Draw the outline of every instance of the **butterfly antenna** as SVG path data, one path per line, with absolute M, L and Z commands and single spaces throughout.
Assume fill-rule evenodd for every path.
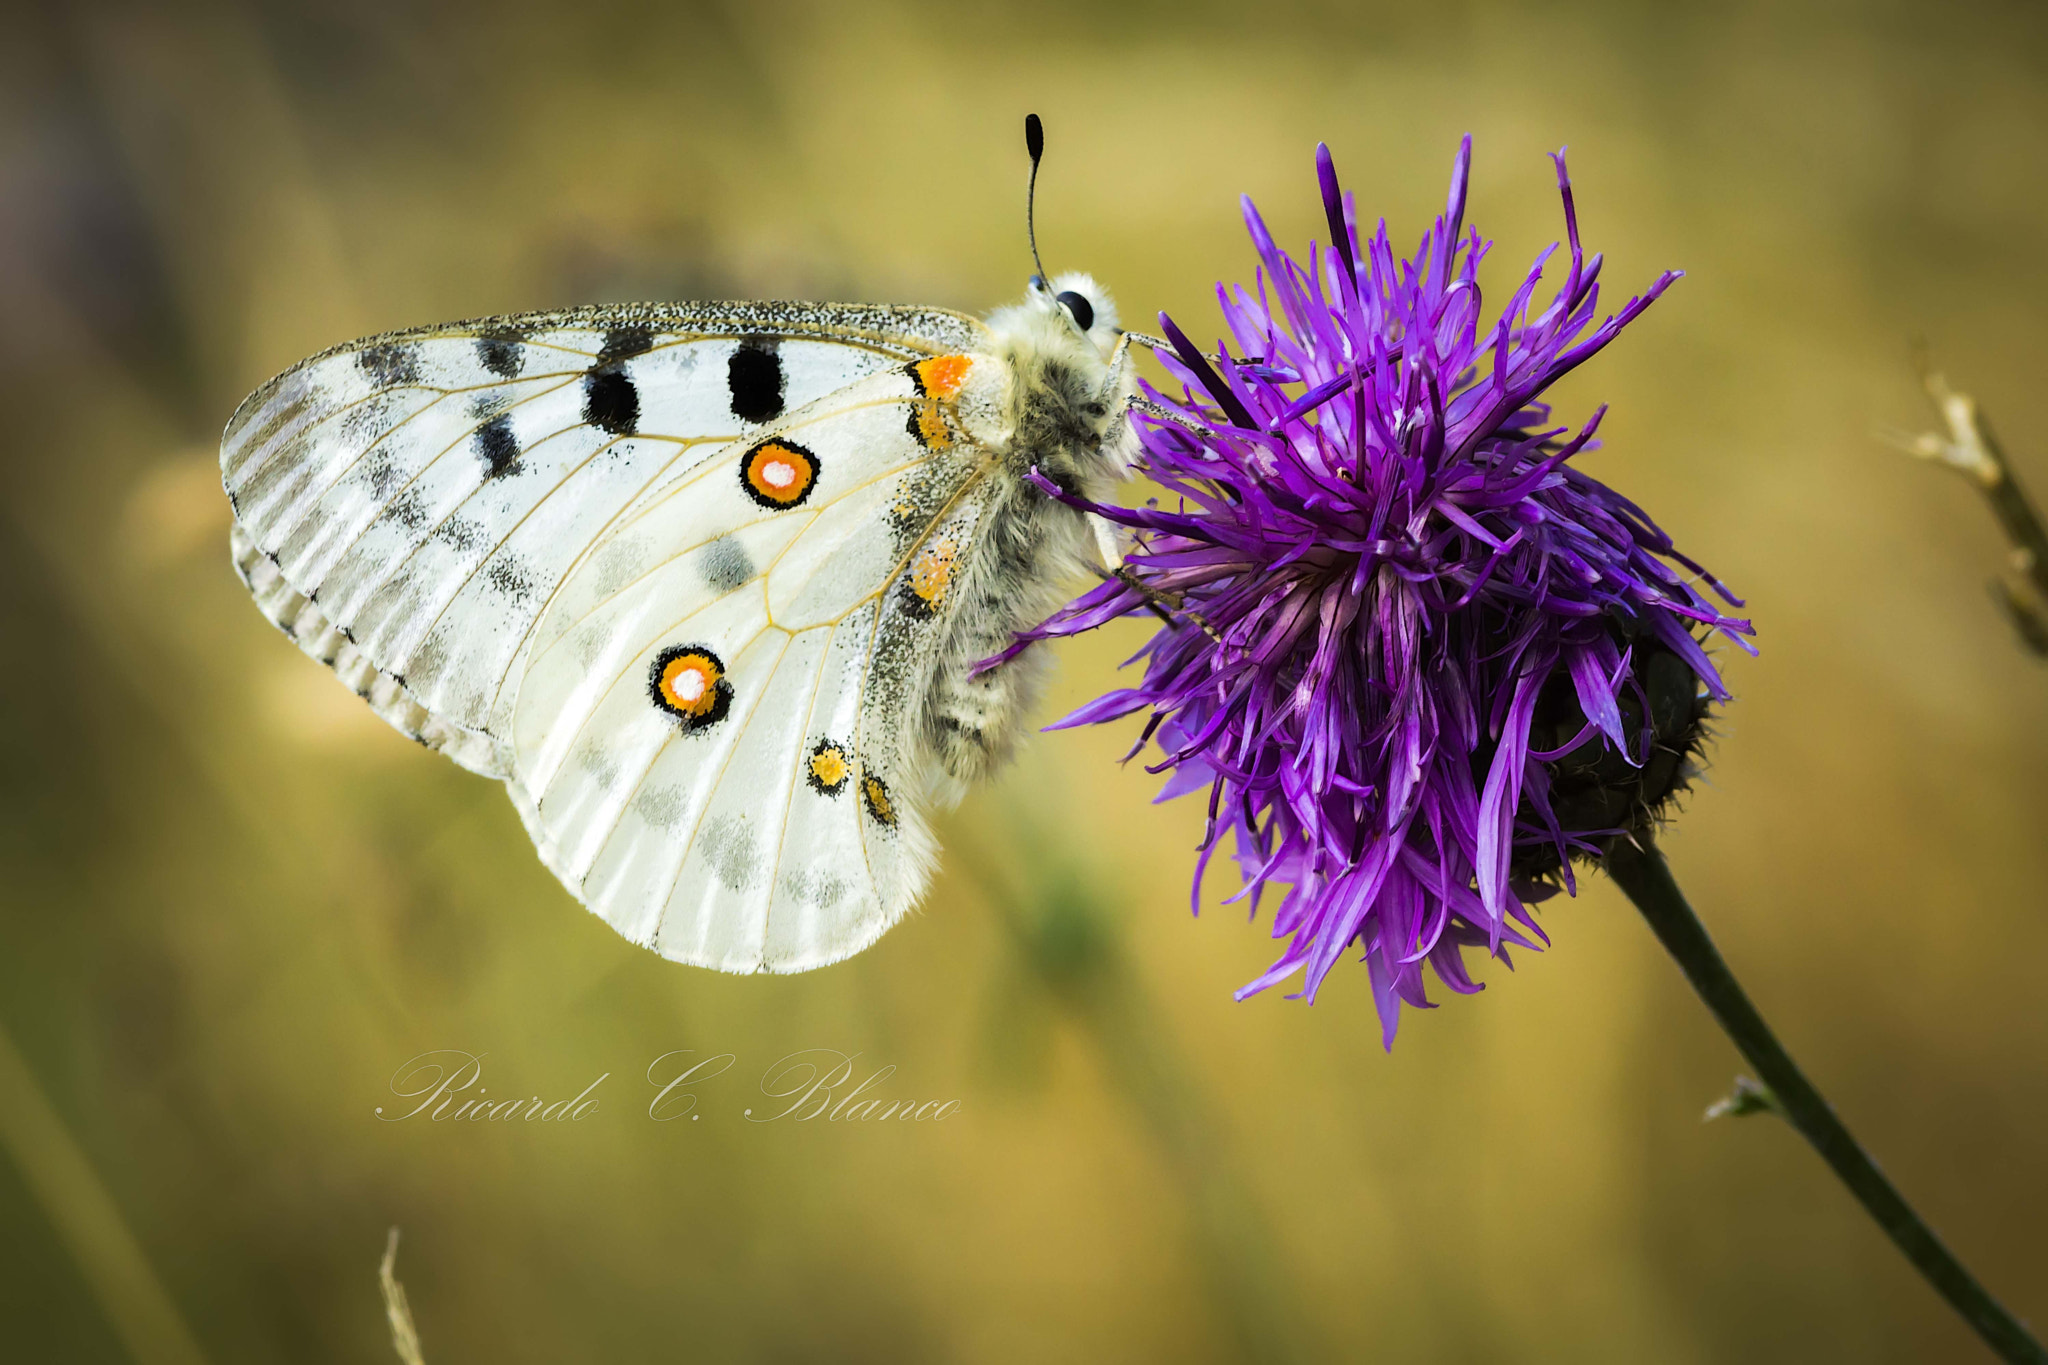
M 1031 160 L 1030 182 L 1027 192 L 1027 235 L 1038 279 L 1044 283 L 1048 277 L 1039 256 L 1035 238 L 1035 185 L 1044 150 L 1044 136 L 1042 122 L 1035 113 L 1029 113 L 1025 120 L 1025 138 L 1027 151 Z

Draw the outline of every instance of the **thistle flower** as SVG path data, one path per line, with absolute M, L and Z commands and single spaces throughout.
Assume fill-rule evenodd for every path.
M 1149 610 L 1167 621 L 1141 651 L 1143 682 L 1098 697 L 1053 728 L 1151 713 L 1133 756 L 1156 741 L 1165 799 L 1207 789 L 1209 814 L 1193 890 L 1228 832 L 1254 917 L 1268 885 L 1286 887 L 1271 924 L 1286 949 L 1239 999 L 1302 973 L 1308 1000 L 1353 944 L 1364 959 L 1389 1048 L 1403 1003 L 1425 1008 L 1424 963 L 1452 992 L 1476 992 L 1461 953 L 1547 943 L 1529 906 L 1573 882 L 1572 859 L 1595 859 L 1611 837 L 1647 828 L 1686 782 L 1708 704 L 1728 695 L 1702 640 L 1752 633 L 1700 591 L 1742 606 L 1630 501 L 1569 463 L 1594 446 L 1604 406 L 1578 429 L 1552 424 L 1544 390 L 1606 345 L 1679 276 L 1671 271 L 1596 326 L 1601 257 L 1584 257 L 1563 153 L 1555 156 L 1570 262 L 1547 305 L 1535 298 L 1555 245 L 1541 255 L 1494 322 L 1483 328 L 1478 266 L 1489 244 L 1463 227 L 1470 137 L 1456 159 L 1447 206 L 1409 261 L 1396 260 L 1384 222 L 1365 239 L 1324 146 L 1317 163 L 1333 249 L 1310 247 L 1305 267 L 1277 246 L 1248 198 L 1242 209 L 1260 264 L 1255 289 L 1217 286 L 1230 342 L 1205 356 L 1167 316 L 1161 361 L 1183 390 L 1176 398 L 1147 385 L 1134 417 L 1140 470 L 1179 500 L 1175 508 L 1096 505 L 1040 484 L 1135 533 L 1120 571 L 1018 639 L 1014 649 Z

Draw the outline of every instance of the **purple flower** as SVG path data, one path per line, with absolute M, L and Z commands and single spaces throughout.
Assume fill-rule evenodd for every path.
M 1409 261 L 1396 260 L 1384 222 L 1365 239 L 1324 146 L 1317 164 L 1334 247 L 1297 262 L 1275 244 L 1248 198 L 1244 216 L 1261 264 L 1255 288 L 1217 288 L 1233 343 L 1207 356 L 1162 315 L 1178 399 L 1148 386 L 1134 418 L 1141 471 L 1179 500 L 1174 508 L 1098 506 L 1042 486 L 1134 531 L 1134 547 L 1119 572 L 1017 641 L 1075 634 L 1139 612 L 1167 621 L 1142 650 L 1143 683 L 1106 694 L 1058 723 L 1069 727 L 1151 710 L 1134 755 L 1156 740 L 1167 779 L 1159 799 L 1207 790 L 1208 821 L 1194 886 L 1228 830 L 1253 915 L 1268 884 L 1286 887 L 1272 920 L 1285 951 L 1240 999 L 1303 971 L 1309 1000 L 1352 944 L 1363 954 L 1389 1048 L 1403 1002 L 1425 1008 L 1424 963 L 1454 992 L 1478 991 L 1461 958 L 1468 945 L 1499 955 L 1543 939 L 1529 905 L 1573 883 L 1571 858 L 1597 858 L 1608 839 L 1647 826 L 1685 785 L 1709 702 L 1728 698 L 1702 640 L 1751 634 L 1750 623 L 1722 614 L 1697 585 L 1742 606 L 1628 499 L 1570 465 L 1593 441 L 1604 407 L 1578 429 L 1551 424 L 1544 390 L 1608 343 L 1679 276 L 1672 271 L 1597 325 L 1601 257 L 1584 258 L 1562 152 L 1555 158 L 1571 257 L 1553 297 L 1535 298 L 1556 246 L 1544 251 L 1492 324 L 1483 327 L 1477 268 L 1489 244 L 1463 229 L 1470 137 L 1456 159 L 1447 207 Z

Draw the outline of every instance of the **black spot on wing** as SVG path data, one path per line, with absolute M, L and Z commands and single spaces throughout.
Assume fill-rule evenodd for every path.
M 521 452 L 508 414 L 500 414 L 478 428 L 473 439 L 477 455 L 484 462 L 486 479 L 496 479 L 513 472 L 517 466 Z
M 777 349 L 777 338 L 746 338 L 729 359 L 728 375 L 732 415 L 746 422 L 758 423 L 772 420 L 782 413 L 785 404 L 786 378 Z
M 584 420 L 614 436 L 627 435 L 636 429 L 640 410 L 638 389 L 622 367 L 627 361 L 648 351 L 652 345 L 652 332 L 644 326 L 615 327 L 607 332 L 596 360 L 584 379 Z
M 653 347 L 652 334 L 649 328 L 642 326 L 615 327 L 607 332 L 596 361 L 596 367 L 616 366 L 624 361 L 645 353 Z
M 370 346 L 358 353 L 356 358 L 358 366 L 376 387 L 383 388 L 417 384 L 420 378 L 420 356 L 416 345 L 392 342 Z
M 478 336 L 475 343 L 478 360 L 486 370 L 504 379 L 516 379 L 523 370 L 525 359 L 522 333 L 509 329 Z
M 710 543 L 701 553 L 699 567 L 707 584 L 715 589 L 728 592 L 739 587 L 755 576 L 756 568 L 746 550 L 732 536 L 724 536 Z
M 620 370 L 587 373 L 584 382 L 584 420 L 615 436 L 627 435 L 636 429 L 639 416 L 639 400 L 637 390 L 631 379 Z

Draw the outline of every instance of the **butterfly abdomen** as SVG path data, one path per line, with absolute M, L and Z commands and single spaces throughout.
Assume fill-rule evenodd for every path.
M 1058 605 L 1062 584 L 1084 564 L 1090 539 L 1081 515 L 1032 488 L 1002 480 L 989 499 L 971 558 L 957 568 L 952 589 L 960 596 L 933 661 L 933 670 L 917 714 L 916 737 L 944 779 L 936 784 L 940 799 L 957 799 L 966 786 L 990 775 L 1011 757 L 1042 684 L 1047 661 L 1044 651 L 1032 651 L 1000 667 L 972 677 L 973 665 L 1007 647 L 1016 632 L 1034 624 Z

